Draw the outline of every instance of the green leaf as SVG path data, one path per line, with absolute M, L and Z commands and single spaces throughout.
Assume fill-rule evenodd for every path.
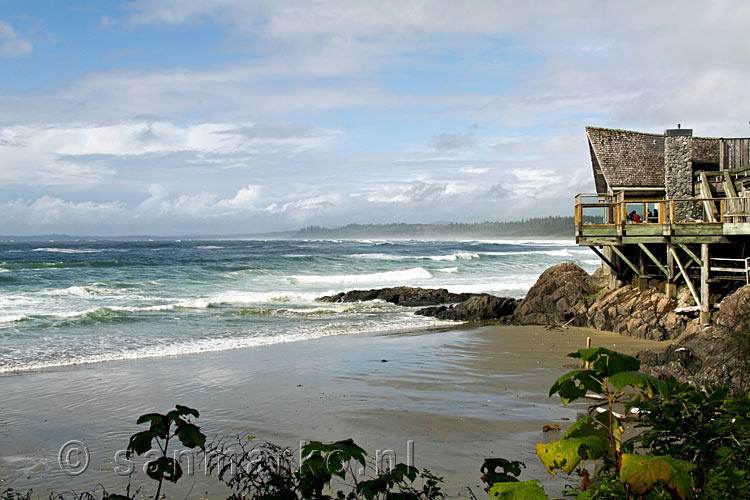
M 140 416 L 137 421 L 137 424 L 150 423 L 150 430 L 154 432 L 157 437 L 164 439 L 166 439 L 169 432 L 170 423 L 166 416 L 158 413 L 148 413 Z
M 567 355 L 572 358 L 579 358 L 586 362 L 589 362 L 589 368 L 594 371 L 600 373 L 604 376 L 609 377 L 617 373 L 625 371 L 637 371 L 640 367 L 640 361 L 632 356 L 607 349 L 602 347 L 587 349 L 581 349 L 576 352 Z
M 652 376 L 636 371 L 626 371 L 614 374 L 608 380 L 618 392 L 627 386 L 631 386 L 639 388 L 646 392 L 647 396 L 651 399 L 655 394 L 668 395 L 668 388 L 663 382 Z
M 582 459 L 597 459 L 603 456 L 607 448 L 607 441 L 596 435 L 588 435 L 579 437 L 564 439 L 555 442 L 547 443 L 538 443 L 536 446 L 536 452 L 543 464 L 550 474 L 555 475 L 554 469 L 561 469 L 568 474 L 572 472 Z
M 403 481 L 404 477 L 408 478 L 410 482 L 413 482 L 416 478 L 418 471 L 416 468 L 402 463 L 396 465 L 391 473 L 392 476 L 399 482 Z
M 631 492 L 637 495 L 644 496 L 654 488 L 658 483 L 663 482 L 664 486 L 676 499 L 689 500 L 693 498 L 693 489 L 690 471 L 695 468 L 694 464 L 668 456 L 662 456 L 627 454 L 623 454 L 620 473 L 620 481 L 628 486 Z
M 521 469 L 526 467 L 524 463 L 519 461 L 510 461 L 503 458 L 488 458 L 484 460 L 479 472 L 485 473 L 487 477 L 483 480 L 490 484 L 494 484 L 500 482 L 518 482 L 517 478 L 521 473 Z M 502 469 L 501 473 L 498 469 Z
M 548 497 L 543 489 L 535 479 L 530 481 L 503 483 L 496 483 L 491 487 L 489 492 L 490 496 L 490 500 L 548 500 Z
M 179 463 L 173 458 L 162 456 L 153 461 L 148 463 L 146 471 L 148 476 L 157 481 L 163 479 L 171 482 L 176 483 L 182 475 L 182 469 Z
M 584 396 L 589 391 L 599 394 L 603 393 L 603 379 L 598 377 L 594 371 L 588 370 L 574 370 L 560 377 L 552 386 L 549 392 L 549 396 L 558 393 L 563 403 L 567 405 L 568 403 Z
M 201 450 L 205 450 L 205 445 L 206 437 L 195 424 L 187 423 L 177 427 L 176 434 L 182 444 L 189 448 L 199 447 Z
M 612 424 L 612 434 L 614 438 L 617 451 L 620 451 L 621 447 L 622 435 L 624 432 L 624 428 L 620 423 L 618 418 L 613 415 L 610 416 L 610 412 L 606 410 L 606 412 L 598 414 L 592 419 L 599 424 L 600 434 L 599 434 L 607 443 L 607 449 L 611 449 L 611 444 L 609 440 L 608 428 L 611 420 Z
M 140 455 L 152 449 L 152 439 L 157 436 L 151 429 L 133 434 L 130 438 L 127 448 L 126 458 L 130 458 L 133 451 L 136 455 Z
M 194 409 L 181 405 L 177 404 L 179 405 L 176 405 L 176 409 L 179 413 L 181 415 L 188 415 L 192 416 L 198 419 L 200 415 L 198 411 Z

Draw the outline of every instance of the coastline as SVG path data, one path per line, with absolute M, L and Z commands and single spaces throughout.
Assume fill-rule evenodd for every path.
M 5 409 L 0 429 L 5 444 L 0 456 L 1 484 L 21 492 L 33 487 L 36 496 L 54 490 L 86 490 L 102 483 L 111 489 L 123 488 L 128 480 L 113 473 L 115 451 L 126 446 L 128 437 L 140 429 L 134 424 L 138 416 L 149 411 L 164 411 L 180 403 L 202 411 L 198 423 L 207 435 L 249 433 L 260 439 L 297 448 L 300 440 L 332 440 L 352 438 L 372 455 L 378 450 L 395 450 L 398 461 L 405 461 L 409 440 L 413 441 L 414 464 L 446 477 L 446 491 L 456 496 L 464 485 L 480 491 L 478 470 L 483 458 L 491 455 L 521 460 L 528 464 L 523 477 L 543 479 L 543 483 L 561 488 L 565 479 L 549 477 L 534 454 L 534 443 L 547 439 L 541 430 L 543 424 L 572 422 L 580 408 L 561 406 L 559 399 L 546 397 L 550 384 L 574 364 L 564 355 L 584 346 L 587 335 L 592 337 L 594 346 L 605 346 L 629 352 L 660 347 L 660 343 L 581 328 L 549 331 L 543 327 L 489 326 L 456 328 L 395 334 L 354 334 L 259 347 L 166 358 L 98 363 L 3 376 Z M 229 492 L 214 478 L 206 479 L 201 469 L 166 490 L 170 497 L 227 496 Z M 70 440 L 80 440 L 90 449 L 91 463 L 87 471 L 76 478 L 63 474 L 57 462 L 59 446 Z M 151 487 L 140 472 L 133 480 L 150 494 Z

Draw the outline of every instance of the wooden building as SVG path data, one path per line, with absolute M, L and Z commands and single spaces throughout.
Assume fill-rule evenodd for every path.
M 700 312 L 702 323 L 708 322 L 710 317 L 710 296 L 712 291 L 723 293 L 750 282 L 750 138 L 712 138 L 694 137 L 691 129 L 683 129 L 679 126 L 662 134 L 590 127 L 586 129 L 596 189 L 596 193 L 577 195 L 575 201 L 576 242 L 588 246 L 601 257 L 604 271 L 611 276 L 612 284 L 636 280 L 642 289 L 649 279 L 664 280 L 667 294 L 675 294 L 676 286 L 685 282 L 695 302 L 691 309 Z

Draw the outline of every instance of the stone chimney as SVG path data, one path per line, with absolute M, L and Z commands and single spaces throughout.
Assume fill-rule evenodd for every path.
M 665 130 L 665 148 L 664 152 L 665 170 L 665 190 L 667 199 L 694 198 L 693 187 L 692 148 L 692 129 L 682 129 L 678 123 L 678 128 Z M 678 203 L 675 212 L 676 222 L 683 222 L 693 218 L 697 218 L 701 216 L 700 207 L 693 203 Z

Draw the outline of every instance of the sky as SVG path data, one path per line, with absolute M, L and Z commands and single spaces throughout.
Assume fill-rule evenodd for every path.
M 337 226 L 349 223 L 501 221 L 548 215 L 571 215 L 574 194 L 594 191 L 585 125 L 660 133 L 681 123 L 699 136 L 750 137 L 750 1 L 575 1 L 433 0 L 323 1 L 181 0 L 85 1 L 0 0 L 0 234 L 155 235 L 237 234 L 289 230 L 311 225 Z

